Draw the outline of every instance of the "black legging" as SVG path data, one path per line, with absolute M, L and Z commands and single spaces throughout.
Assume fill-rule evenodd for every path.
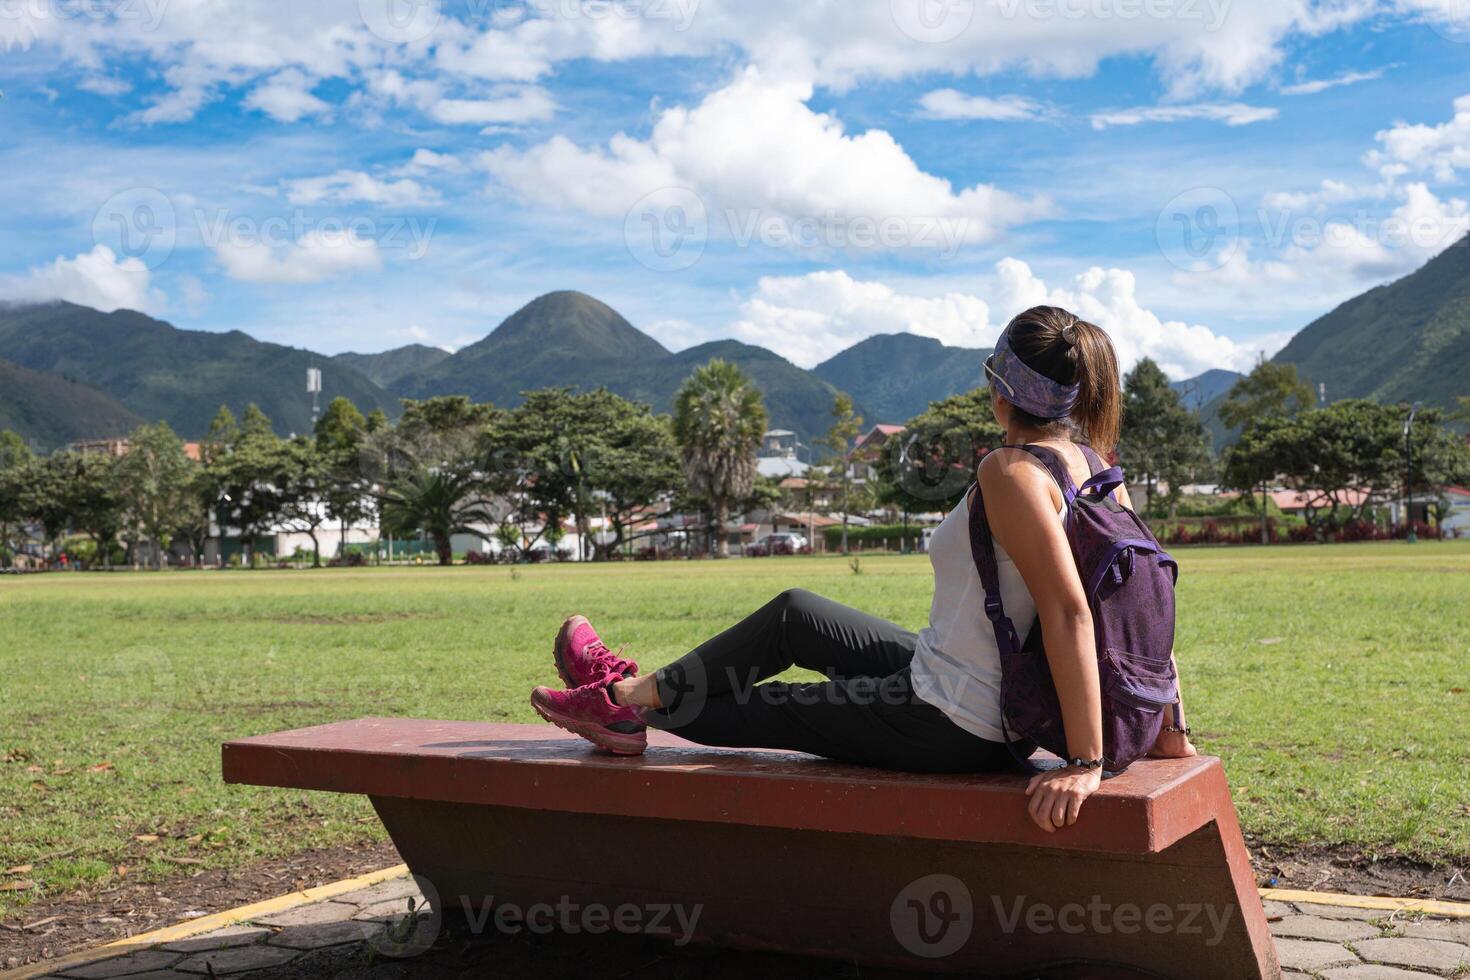
M 786 590 L 753 614 L 655 674 L 663 709 L 647 713 L 648 724 L 704 745 L 794 749 L 837 760 L 917 772 L 977 772 L 1012 768 L 1013 756 L 1005 744 L 970 734 L 913 692 L 909 668 L 917 636 L 899 626 L 801 589 Z M 794 666 L 820 671 L 830 679 L 819 683 L 761 682 Z M 1022 756 L 1029 754 L 1030 745 L 1019 745 Z

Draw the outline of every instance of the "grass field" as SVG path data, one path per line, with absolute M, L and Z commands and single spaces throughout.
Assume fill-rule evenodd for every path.
M 0 579 L 0 870 L 31 863 L 39 890 L 0 894 L 0 914 L 37 894 L 102 884 L 118 875 L 157 876 L 188 871 L 165 856 L 221 865 L 382 834 L 367 804 L 360 799 L 224 786 L 219 778 L 219 743 L 227 738 L 371 714 L 531 722 L 528 689 L 554 679 L 548 647 L 561 618 L 579 610 L 651 668 L 791 586 L 803 586 L 917 629 L 927 616 L 931 582 L 926 558 L 864 557 L 859 575 L 837 558 L 575 566 L 51 575 Z M 1190 717 L 1202 750 L 1224 756 L 1246 829 L 1271 842 L 1340 844 L 1431 859 L 1470 859 L 1470 542 L 1181 550 L 1179 653 Z

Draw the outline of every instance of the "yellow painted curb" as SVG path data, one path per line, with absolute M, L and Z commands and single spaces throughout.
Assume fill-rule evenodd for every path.
M 0 974 L 0 980 L 28 980 L 87 963 L 114 957 L 131 951 L 185 939 L 244 921 L 278 913 L 296 907 L 321 901 L 356 890 L 407 875 L 408 867 L 401 864 L 352 878 L 287 894 L 222 912 L 212 914 L 147 933 L 136 935 L 101 946 L 83 950 Z
M 32 980 L 60 970 L 191 937 L 243 921 L 262 917 L 330 898 L 409 874 L 407 866 L 402 864 L 356 877 L 280 896 L 120 940 L 0 974 L 0 980 Z M 1457 918 L 1470 918 L 1470 904 L 1434 900 L 1384 897 L 1273 888 L 1263 888 L 1258 890 L 1263 900 L 1310 903 L 1325 906 L 1382 910 L 1386 912 L 1410 912 Z
M 1284 889 L 1260 889 L 1261 898 L 1289 902 L 1303 902 L 1327 906 L 1423 913 L 1431 915 L 1461 918 L 1470 918 L 1470 904 L 1435 900 L 1355 895 Z

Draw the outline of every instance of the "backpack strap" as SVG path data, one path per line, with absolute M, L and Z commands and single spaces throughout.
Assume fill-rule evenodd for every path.
M 986 514 L 981 489 L 978 480 L 967 494 L 969 501 L 969 525 L 972 555 L 985 593 L 984 610 L 993 628 L 998 651 L 1003 659 L 1020 651 L 1022 644 L 1012 621 L 1004 612 L 1000 589 L 998 566 L 994 543 Z M 1017 751 L 1006 722 L 1004 706 L 1002 702 L 1000 724 L 1003 738 L 1015 763 L 1024 772 L 1034 773 L 1040 771 Z
M 969 526 L 972 554 L 985 594 L 984 606 L 986 615 L 993 627 L 998 649 L 1002 654 L 1018 652 L 1022 644 L 1013 623 L 1005 614 L 1000 592 L 998 563 L 993 539 L 987 517 L 980 485 L 977 480 L 969 492 Z

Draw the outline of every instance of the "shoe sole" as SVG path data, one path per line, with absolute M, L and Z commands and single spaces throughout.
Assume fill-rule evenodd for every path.
M 554 641 L 553 650 L 553 662 L 560 680 L 565 688 L 570 690 L 583 685 L 589 681 L 578 681 L 571 676 L 566 664 L 563 652 L 569 644 L 569 625 L 573 621 L 569 618 L 561 627 Z M 626 676 L 636 676 L 636 669 Z
M 582 737 L 596 746 L 614 754 L 627 756 L 642 755 L 646 749 L 646 734 L 634 735 L 623 735 L 611 732 L 602 726 L 578 720 L 545 708 L 533 697 L 531 704 L 542 719 L 565 731 Z

